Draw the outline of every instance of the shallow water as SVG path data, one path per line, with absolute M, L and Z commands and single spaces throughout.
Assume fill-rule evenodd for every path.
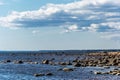
M 79 55 L 57 54 L 58 55 L 54 54 L 35 54 L 39 52 L 29 52 L 29 53 L 30 54 L 26 54 L 24 53 L 28 53 L 28 52 L 23 53 L 23 51 L 21 55 L 21 53 L 11 52 L 7 52 L 7 54 L 3 53 L 0 54 L 0 62 L 1 60 L 0 67 L 0 80 L 120 80 L 120 76 L 112 75 L 104 74 L 106 75 L 98 75 L 92 74 L 94 73 L 90 71 L 103 71 L 103 72 L 112 70 L 113 69 L 115 68 L 113 67 L 112 67 L 109 69 L 105 69 L 102 67 L 80 67 L 66 66 L 54 65 L 40 64 L 41 60 L 46 59 L 56 58 L 55 59 L 56 63 L 57 61 L 61 61 L 72 60 L 79 56 L 83 58 L 83 56 Z M 26 61 L 27 59 L 27 61 L 31 60 L 33 61 L 37 61 L 40 63 L 38 64 L 30 64 L 26 62 L 25 62 L 22 64 L 14 64 L 13 62 L 14 60 L 22 60 Z M 47 73 L 49 72 L 53 73 L 53 76 L 44 76 L 38 77 L 32 76 L 36 73 Z M 70 67 L 74 68 L 74 71 L 66 72 L 62 71 L 58 71 L 58 69 L 63 68 L 65 67 Z M 3 63 L 1 62 L 5 60 L 11 60 L 12 62 L 8 63 Z
M 18 64 L 8 63 L 6 64 L 0 64 L 0 80 L 120 80 L 120 76 L 106 75 L 96 75 L 91 72 L 92 71 L 105 71 L 105 69 L 101 67 L 83 67 L 75 68 L 74 71 L 68 72 L 61 71 L 57 71 L 59 68 L 64 67 L 73 67 L 71 66 L 53 66 L 49 65 L 35 64 L 28 64 L 26 63 L 22 64 Z M 46 76 L 38 77 L 34 77 L 33 74 L 38 73 L 45 73 L 47 72 L 52 72 L 53 74 L 53 76 Z M 106 69 L 109 70 L 111 69 Z

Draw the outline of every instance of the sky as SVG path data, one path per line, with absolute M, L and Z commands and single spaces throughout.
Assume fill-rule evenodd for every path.
M 120 49 L 120 0 L 0 0 L 0 50 L 68 50 L 73 49 L 71 50 L 91 49 Z

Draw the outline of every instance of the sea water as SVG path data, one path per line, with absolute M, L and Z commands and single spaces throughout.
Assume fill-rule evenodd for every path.
M 55 65 L 39 64 L 29 64 L 26 62 L 22 64 L 14 64 L 13 62 L 7 63 L 2 63 L 1 61 L 0 65 L 0 80 L 120 80 L 120 76 L 114 75 L 110 75 L 106 74 L 102 75 L 98 75 L 92 74 L 94 73 L 90 71 L 109 71 L 113 69 L 115 67 L 113 67 L 109 69 L 105 69 L 102 67 L 81 67 L 65 66 Z M 9 51 L 11 52 L 1 52 L 0 56 L 0 60 L 2 61 L 5 60 L 14 60 L 19 59 L 17 60 L 22 59 L 28 59 L 28 57 L 31 60 L 35 59 L 32 57 L 34 56 L 29 56 L 25 53 L 32 53 L 30 54 L 39 53 L 37 52 L 15 52 Z M 35 77 L 34 74 L 39 73 L 47 73 L 50 72 L 54 74 L 51 76 L 47 76 Z M 62 71 L 58 71 L 58 69 L 63 68 L 65 67 L 70 67 L 74 68 L 74 71 L 66 72 Z M 20 54 L 18 55 L 14 55 L 10 56 L 11 54 L 15 53 L 13 54 Z M 51 56 L 46 56 L 46 55 L 43 57 L 48 58 Z

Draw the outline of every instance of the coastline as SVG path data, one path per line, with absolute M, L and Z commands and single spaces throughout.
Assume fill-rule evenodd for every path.
M 118 51 L 114 52 L 110 52 L 102 51 L 98 52 L 82 54 L 81 52 L 79 53 L 75 53 L 74 55 L 74 52 L 69 53 L 69 50 L 67 53 L 62 51 L 56 52 L 57 51 L 51 52 L 38 52 L 40 51 L 34 52 L 35 51 L 31 52 L 31 51 L 29 52 L 21 52 L 15 53 L 17 52 L 12 52 L 4 54 L 5 53 L 0 53 L 0 65 L 5 67 L 7 67 L 3 65 L 8 65 L 8 72 L 13 70 L 13 72 L 16 72 L 17 74 L 21 72 L 21 74 L 28 74 L 35 78 L 34 80 L 40 79 L 46 77 L 45 80 L 51 80 L 53 78 L 55 78 L 61 80 L 63 79 L 67 80 L 71 79 L 80 80 L 81 76 L 82 78 L 82 80 L 89 80 L 89 79 L 93 80 L 97 77 L 98 80 L 101 80 L 100 76 L 108 77 L 112 80 L 116 80 L 117 79 L 111 79 L 111 75 L 114 78 L 116 78 L 114 77 L 120 78 L 119 73 L 120 75 L 120 52 Z M 17 70 L 14 71 L 14 69 L 15 69 Z M 17 67 L 14 66 L 18 65 L 17 66 Z M 26 68 L 27 65 L 28 68 Z M 20 71 L 24 70 L 23 71 L 23 72 Z M 105 79 L 103 80 L 108 80 L 106 79 Z M 1 69 L 4 67 L 0 68 Z M 50 79 L 47 78 L 52 78 Z M 29 70 L 30 68 L 30 72 Z M 26 78 L 25 80 L 27 80 Z M 28 72 L 27 70 L 28 69 Z

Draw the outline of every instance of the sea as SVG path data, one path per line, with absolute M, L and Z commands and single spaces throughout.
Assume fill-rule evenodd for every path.
M 106 74 L 102 75 L 97 75 L 93 74 L 93 71 L 109 71 L 117 67 L 112 66 L 108 69 L 104 69 L 103 67 L 76 67 L 78 68 L 71 66 L 67 66 L 53 65 L 49 65 L 38 63 L 40 64 L 30 64 L 26 62 L 25 62 L 22 64 L 14 64 L 13 60 L 26 60 L 37 61 L 41 61 L 43 59 L 53 58 L 49 55 L 52 54 L 54 52 L 59 52 L 61 54 L 76 52 L 76 55 L 78 51 L 71 50 L 70 52 L 69 50 L 63 51 L 64 50 L 60 51 L 47 51 L 41 50 L 43 51 L 0 51 L 0 80 L 120 80 L 120 76 L 114 75 L 110 75 Z M 45 76 L 35 77 L 34 74 L 39 73 L 47 73 L 50 72 L 54 74 L 51 76 Z M 69 67 L 74 68 L 74 71 L 66 72 L 62 71 L 58 71 L 58 69 L 65 68 L 65 67 Z M 5 60 L 10 60 L 12 61 L 8 63 L 4 63 Z M 37 57 L 39 56 L 35 54 L 39 54 L 40 57 Z M 61 57 L 65 58 L 64 56 Z M 80 53 L 82 53 L 81 50 Z M 70 58 L 72 57 L 67 57 Z M 85 52 L 84 50 L 83 52 Z

